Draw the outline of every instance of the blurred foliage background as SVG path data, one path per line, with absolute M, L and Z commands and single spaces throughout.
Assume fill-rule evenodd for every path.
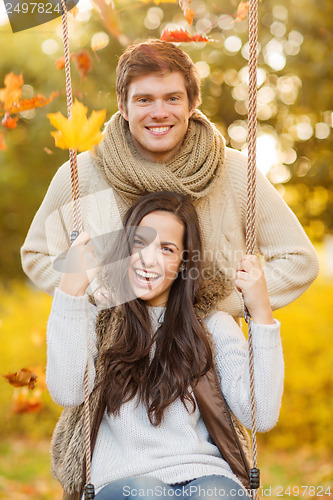
M 330 313 L 333 288 L 333 165 L 332 161 L 333 91 L 333 3 L 329 0 L 262 0 L 259 4 L 259 20 L 258 165 L 291 207 L 321 254 L 322 270 L 314 285 L 297 301 L 276 314 L 283 323 L 283 340 L 286 362 L 286 382 L 282 413 L 278 426 L 270 433 L 260 438 L 260 457 L 264 485 L 324 485 L 326 489 L 332 480 L 332 347 L 332 323 Z M 7 73 L 23 74 L 23 97 L 60 91 L 60 95 L 44 108 L 20 113 L 17 127 L 11 130 L 0 126 L 7 150 L 0 150 L 0 273 L 2 284 L 0 292 L 0 336 L 1 346 L 0 375 L 27 366 L 40 375 L 36 390 L 14 389 L 4 381 L 0 381 L 0 498 L 60 499 L 59 487 L 49 477 L 49 439 L 60 410 L 49 398 L 43 380 L 45 361 L 45 328 L 52 299 L 31 287 L 21 269 L 19 251 L 33 217 L 57 168 L 68 159 L 68 154 L 55 148 L 47 113 L 60 111 L 66 113 L 64 70 L 58 70 L 55 63 L 63 54 L 61 23 L 59 19 L 33 29 L 13 34 L 0 5 L 0 89 Z M 121 51 L 130 43 L 160 36 L 164 28 L 185 27 L 188 31 L 207 34 L 213 42 L 181 44 L 195 62 L 202 77 L 203 102 L 201 108 L 223 133 L 230 146 L 246 151 L 247 97 L 247 20 L 234 23 L 238 0 L 192 0 L 191 7 L 195 13 L 193 27 L 189 27 L 176 1 L 116 0 L 113 4 L 107 0 L 81 0 L 77 17 L 69 16 L 71 53 L 83 50 L 92 67 L 84 77 L 72 64 L 73 92 L 90 110 L 106 108 L 108 117 L 116 111 L 115 84 L 115 68 Z M 96 42 L 102 48 L 96 52 Z M 308 493 L 303 498 L 314 497 Z

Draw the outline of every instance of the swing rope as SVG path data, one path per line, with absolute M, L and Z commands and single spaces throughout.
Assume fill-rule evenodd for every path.
M 250 0 L 249 5 L 249 88 L 248 111 L 248 154 L 246 232 L 246 252 L 254 255 L 255 245 L 256 184 L 256 148 L 257 126 L 257 76 L 258 54 L 258 0 Z M 252 464 L 252 468 L 250 472 L 250 487 L 253 500 L 257 500 L 260 481 L 257 463 L 256 418 L 256 407 L 255 402 L 254 379 L 253 345 L 252 332 L 249 312 L 245 306 L 244 316 L 248 326 L 249 364 L 251 412 Z M 89 395 L 88 378 L 88 365 L 87 365 L 84 378 L 84 422 L 86 477 L 85 494 L 85 500 L 93 500 L 95 496 L 94 487 L 91 483 L 91 456 L 90 427 Z M 73 230 L 70 235 L 71 243 L 75 240 L 79 233 L 83 230 L 82 217 L 80 205 L 80 195 L 77 165 L 77 150 L 69 149 L 71 179 L 73 224 Z M 61 0 L 62 10 L 62 22 L 65 65 L 67 109 L 68 118 L 71 114 L 71 109 L 73 101 L 70 64 L 67 10 L 65 0 Z
M 85 495 L 85 500 L 93 500 L 95 496 L 94 487 L 91 483 L 91 452 L 90 429 L 89 389 L 88 364 L 87 364 L 84 377 L 84 431 L 85 453 L 86 476 Z M 71 244 L 83 229 L 82 217 L 80 203 L 80 195 L 77 162 L 77 150 L 69 149 L 70 162 L 71 182 L 73 222 L 73 230 L 70 235 Z M 73 103 L 70 61 L 68 25 L 67 8 L 65 0 L 61 0 L 62 10 L 62 23 L 64 50 L 65 65 L 66 87 L 67 113 L 69 119 L 71 115 L 71 108 Z
M 248 111 L 248 158 L 247 181 L 247 202 L 246 225 L 246 252 L 249 254 L 254 254 L 255 248 L 255 242 L 256 188 L 256 149 L 257 127 L 257 77 L 258 55 L 258 0 L 250 0 L 249 7 L 249 88 Z M 253 500 L 258 498 L 258 490 L 260 483 L 260 472 L 257 466 L 256 412 L 254 378 L 253 339 L 252 334 L 251 319 L 247 309 L 245 306 L 245 320 L 248 325 L 249 370 L 250 382 L 251 418 L 252 464 L 252 468 L 250 472 L 250 483 L 251 493 Z

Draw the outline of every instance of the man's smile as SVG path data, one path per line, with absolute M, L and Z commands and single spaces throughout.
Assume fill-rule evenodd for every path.
M 169 125 L 165 126 L 150 126 L 152 127 L 147 126 L 146 129 L 147 129 L 152 133 L 155 135 L 163 135 L 169 131 L 173 126 L 174 125 Z

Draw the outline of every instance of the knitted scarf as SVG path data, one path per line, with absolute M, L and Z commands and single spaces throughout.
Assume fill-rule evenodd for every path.
M 84 413 L 83 404 L 76 407 L 65 408 L 56 426 L 51 443 L 51 458 L 52 474 L 61 484 L 69 498 L 80 490 L 85 452 L 84 437 Z M 113 340 L 122 320 L 121 307 L 117 306 L 111 309 L 105 309 L 100 312 L 97 321 L 96 328 L 98 343 L 98 356 L 96 362 L 96 372 L 95 387 L 90 396 L 89 400 L 91 417 L 96 413 L 100 399 L 100 392 L 97 388 L 104 376 L 104 368 L 102 358 L 103 352 L 112 346 Z M 199 300 L 194 306 L 195 312 L 199 320 L 203 319 L 213 310 L 215 305 L 228 293 L 228 284 L 222 271 L 209 276 L 201 283 Z M 202 321 L 212 350 L 214 360 L 215 348 L 212 336 Z M 246 438 L 247 434 L 239 423 L 240 437 L 244 445 L 248 445 Z
M 192 115 L 189 121 L 189 125 L 182 145 L 177 154 L 170 160 L 164 163 L 147 161 L 137 152 L 134 146 L 128 123 L 119 112 L 115 113 L 107 125 L 104 138 L 101 142 L 91 153 L 93 161 L 106 177 L 111 185 L 121 197 L 120 203 L 128 205 L 144 194 L 161 190 L 174 191 L 188 196 L 192 201 L 196 201 L 209 193 L 213 186 L 215 178 L 222 170 L 225 154 L 225 141 L 221 134 L 211 122 L 197 109 Z

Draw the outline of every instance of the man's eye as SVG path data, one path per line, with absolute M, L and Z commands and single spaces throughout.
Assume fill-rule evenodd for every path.
M 139 98 L 137 102 L 142 103 L 147 103 L 148 101 L 148 99 L 146 98 Z
M 174 102 L 179 100 L 178 96 L 172 96 L 168 99 Z

